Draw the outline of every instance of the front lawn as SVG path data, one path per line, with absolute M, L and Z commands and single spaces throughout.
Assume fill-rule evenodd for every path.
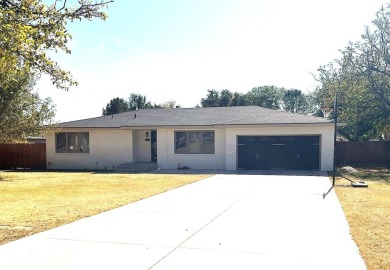
M 343 177 L 337 177 L 335 190 L 343 208 L 351 229 L 352 236 L 358 246 L 364 260 L 369 270 L 375 270 L 390 269 L 390 170 L 382 168 L 357 168 L 358 173 L 348 173 L 340 169 L 339 171 Z M 363 181 L 368 184 L 368 188 L 352 188 L 348 179 L 355 181 Z
M 203 179 L 210 175 L 148 174 L 123 174 L 91 172 L 0 172 L 0 244 L 2 244 L 65 224 L 79 219 L 97 214 L 138 200 Z

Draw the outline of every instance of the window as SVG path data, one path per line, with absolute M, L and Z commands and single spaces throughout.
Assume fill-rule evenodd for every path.
M 61 133 L 56 133 L 56 152 L 59 153 L 89 153 L 89 133 L 87 132 L 59 132 Z
M 215 154 L 215 146 L 214 131 L 175 131 L 175 154 Z

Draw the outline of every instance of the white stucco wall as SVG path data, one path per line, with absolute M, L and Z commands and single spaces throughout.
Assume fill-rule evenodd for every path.
M 236 127 L 219 127 L 187 128 L 183 127 L 169 128 L 157 128 L 157 166 L 162 169 L 176 169 L 179 163 L 192 169 L 208 169 L 217 170 L 222 169 L 233 170 L 237 170 L 237 136 L 288 135 L 319 135 L 321 139 L 320 156 L 320 170 L 325 171 L 332 170 L 333 162 L 333 124 L 324 124 L 320 125 L 294 126 L 282 126 L 278 125 L 268 126 Z M 145 141 L 145 132 L 149 131 L 149 138 L 151 135 L 151 129 L 139 130 L 83 129 L 66 129 L 67 132 L 89 132 L 90 148 L 90 153 L 56 153 L 55 148 L 55 136 L 52 135 L 48 137 L 46 142 L 48 169 L 106 169 L 111 170 L 113 166 L 117 166 L 122 163 L 133 162 L 151 162 L 151 150 L 150 141 Z M 215 154 L 174 154 L 174 131 L 192 131 L 201 130 L 199 131 L 211 130 L 215 131 Z
M 162 169 L 177 169 L 179 162 L 182 166 L 186 166 L 192 169 L 225 169 L 225 129 L 205 128 L 174 128 L 176 129 L 168 128 L 162 128 L 157 130 L 157 149 L 158 147 L 157 159 L 158 167 Z M 185 131 L 193 131 L 215 131 L 215 154 L 174 154 L 174 131 Z
M 333 162 L 333 132 L 334 128 L 332 124 L 323 124 L 323 125 L 291 126 L 264 126 L 241 128 L 243 127 L 236 127 L 226 128 L 226 159 L 225 168 L 228 170 L 237 170 L 237 136 L 253 136 L 257 135 L 260 136 L 264 135 L 268 136 L 289 135 L 320 135 L 321 140 L 320 155 L 320 171 L 327 171 L 332 170 Z
M 119 164 L 133 161 L 132 146 L 132 130 L 120 130 L 96 129 L 92 130 L 82 129 L 67 129 L 62 132 L 89 132 L 89 137 L 90 153 L 56 153 L 55 144 L 55 135 L 48 136 L 46 143 L 47 160 L 48 164 L 47 169 L 82 169 L 103 170 L 106 168 L 111 171 L 113 166 L 118 166 Z

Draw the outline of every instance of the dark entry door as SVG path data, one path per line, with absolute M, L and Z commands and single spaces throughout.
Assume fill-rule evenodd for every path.
M 270 170 L 274 169 L 287 170 L 320 170 L 320 136 L 238 136 L 238 169 L 257 170 Z
M 157 131 L 151 131 L 151 161 L 153 162 L 157 162 Z

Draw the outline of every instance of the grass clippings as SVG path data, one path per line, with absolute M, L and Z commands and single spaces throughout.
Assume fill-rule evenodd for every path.
M 20 238 L 40 232 L 112 209 L 178 187 L 203 179 L 210 175 L 150 174 L 126 174 L 83 172 L 0 172 L 0 245 Z
M 335 190 L 340 201 L 350 226 L 352 237 L 358 246 L 366 265 L 369 270 L 375 270 L 390 269 L 390 170 L 383 168 L 357 168 L 358 173 L 349 173 L 339 169 L 340 176 L 336 178 L 336 185 Z M 357 182 L 362 181 L 368 184 L 368 188 L 353 188 L 349 180 Z

